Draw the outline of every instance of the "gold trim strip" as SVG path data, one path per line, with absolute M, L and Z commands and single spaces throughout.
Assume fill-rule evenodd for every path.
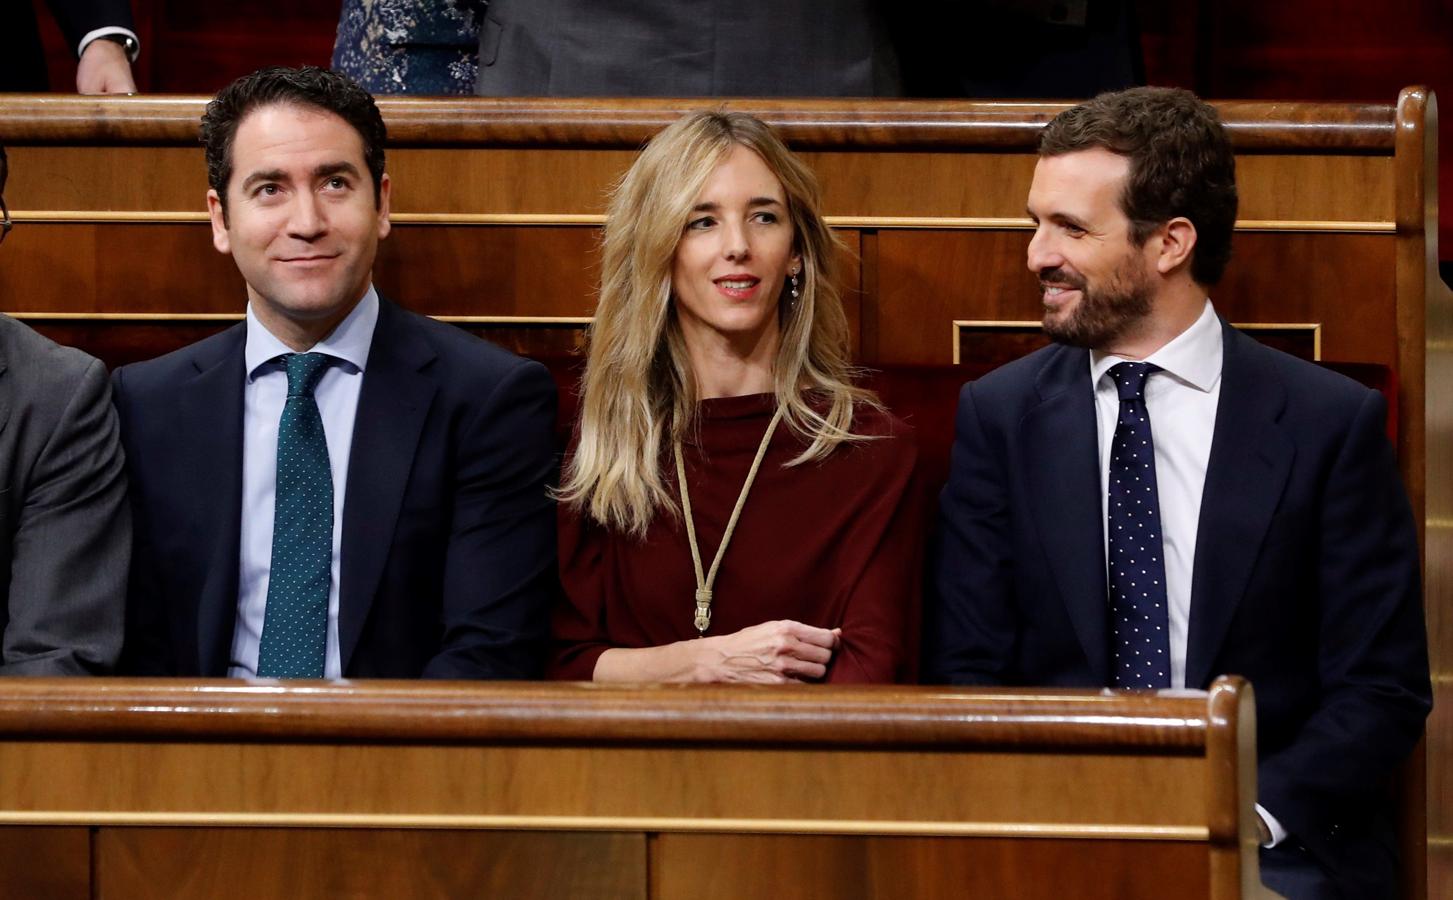
M 1431 848 L 1448 848 L 1453 849 L 1453 836 L 1443 836 L 1428 836 L 1426 840 L 1427 846 Z
M 25 321 L 125 321 L 150 322 L 236 322 L 244 319 L 245 313 L 113 313 L 91 312 L 39 312 L 31 311 L 8 313 L 13 318 Z
M 244 313 L 101 313 L 79 312 L 32 312 L 8 313 L 12 318 L 31 321 L 102 321 L 125 322 L 236 322 L 244 319 Z M 592 323 L 593 318 L 588 316 L 499 316 L 477 315 L 441 315 L 431 317 L 438 321 L 454 324 L 541 325 L 565 325 L 585 327 Z
M 824 216 L 825 221 L 832 227 L 847 228 L 873 228 L 885 230 L 908 230 L 931 229 L 956 230 L 1032 230 L 1034 226 L 1032 221 L 1026 217 L 954 217 L 932 216 L 925 217 L 871 216 Z
M 1325 220 L 1239 220 L 1234 224 L 1237 231 L 1262 232 L 1320 232 L 1343 233 L 1382 233 L 1391 234 L 1396 232 L 1396 223 L 1391 221 L 1347 221 Z
M 1039 329 L 1042 325 L 1041 320 L 953 320 L 951 336 L 952 346 L 952 365 L 961 365 L 960 334 L 964 328 L 1034 329 Z
M 395 224 L 474 225 L 583 226 L 601 226 L 605 220 L 605 214 L 563 214 L 551 213 L 539 214 L 485 213 L 481 214 L 459 213 L 390 213 L 390 221 Z
M 965 328 L 1036 329 L 1041 327 L 1040 320 L 953 320 L 951 337 L 952 343 L 952 359 L 954 365 L 961 365 L 960 334 Z M 1232 323 L 1233 327 L 1243 331 L 1274 330 L 1311 330 L 1313 338 L 1313 360 L 1320 361 L 1322 357 L 1322 323 Z
M 457 828 L 595 831 L 704 832 L 917 835 L 989 837 L 1108 839 L 1208 842 L 1211 836 L 1206 826 L 1064 825 L 1004 822 L 859 821 L 791 819 L 553 816 L 285 813 L 92 812 L 38 812 L 0 811 L 0 825 L 42 825 L 253 826 L 355 828 Z
M 884 216 L 825 216 L 826 222 L 832 227 L 890 230 L 1033 230 L 1033 222 L 1026 217 Z M 600 226 L 605 220 L 604 214 L 566 213 L 391 213 L 390 220 L 395 224 L 407 225 L 544 226 Z M 185 224 L 209 221 L 206 211 L 28 210 L 14 210 L 11 218 L 18 223 L 47 224 Z M 1395 233 L 1396 225 L 1390 221 L 1290 220 L 1238 220 L 1235 226 L 1238 231 L 1262 232 Z
M 1425 528 L 1433 530 L 1448 530 L 1453 529 L 1453 518 L 1447 517 L 1430 517 L 1425 518 Z

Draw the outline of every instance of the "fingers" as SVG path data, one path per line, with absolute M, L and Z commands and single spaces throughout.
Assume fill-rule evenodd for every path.
M 702 666 L 707 681 L 742 681 L 768 683 L 822 680 L 841 640 L 841 629 L 820 628 L 791 620 L 782 620 L 762 623 L 725 636 L 712 638 L 695 645 L 695 649 L 710 653 L 714 659 Z
M 778 627 L 782 632 L 802 642 L 831 650 L 835 649 L 840 641 L 841 629 L 837 628 L 830 629 L 817 627 L 791 620 L 783 620 L 766 624 Z

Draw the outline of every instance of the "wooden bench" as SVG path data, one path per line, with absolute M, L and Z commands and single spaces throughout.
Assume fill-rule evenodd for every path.
M 1219 103 L 1237 150 L 1241 205 L 1232 266 L 1213 296 L 1219 311 L 1269 342 L 1322 361 L 1383 366 L 1395 385 L 1398 458 L 1426 539 L 1427 606 L 1437 700 L 1426 745 L 1409 768 L 1403 805 L 1404 855 L 1413 882 L 1453 883 L 1453 808 L 1437 799 L 1453 794 L 1453 629 L 1447 602 L 1453 587 L 1453 419 L 1445 410 L 1453 391 L 1453 299 L 1436 275 L 1436 100 L 1425 90 L 1412 87 L 1390 104 Z M 1023 260 L 1031 229 L 1024 208 L 1038 128 L 1063 106 L 1044 103 L 784 100 L 727 102 L 773 122 L 822 177 L 829 217 L 850 251 L 842 275 L 859 363 L 878 368 L 960 364 L 968 378 L 1039 342 L 1035 292 Z M 527 353 L 556 357 L 578 349 L 593 302 L 598 230 L 606 191 L 650 134 L 693 104 L 676 101 L 400 99 L 379 102 L 390 128 L 395 230 L 382 247 L 375 277 L 383 292 Z M 98 98 L 0 95 L 0 140 L 12 150 L 8 199 L 18 225 L 0 254 L 0 303 L 43 331 L 116 363 L 149 357 L 224 327 L 241 316 L 243 285 L 231 262 L 213 252 L 203 210 L 204 169 L 195 134 L 204 97 Z
M 485 685 L 388 682 L 293 685 L 223 681 L 13 679 L 0 685 L 0 896 L 57 900 L 246 896 L 258 900 L 340 897 L 673 898 L 1016 897 L 1022 900 L 1258 897 L 1252 690 L 1238 679 L 1222 679 L 1208 693 L 1126 695 L 1107 692 L 955 691 L 918 688 L 606 688 L 566 684 Z

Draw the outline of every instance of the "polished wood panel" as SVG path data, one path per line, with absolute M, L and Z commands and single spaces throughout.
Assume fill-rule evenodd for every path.
M 1241 232 L 1235 236 L 1233 261 L 1222 284 L 1211 291 L 1218 312 L 1232 321 L 1250 324 L 1312 323 L 1321 325 L 1322 359 L 1380 363 L 1402 372 L 1398 321 L 1390 313 L 1395 301 L 1393 272 L 1396 247 L 1393 235 Z M 1017 322 L 1037 322 L 1041 313 L 1033 276 L 1023 266 L 1030 233 L 1024 231 L 879 231 L 876 252 L 876 284 L 865 285 L 866 302 L 876 308 L 878 365 L 952 362 L 957 320 Z M 998 354 L 1024 349 L 1007 337 L 990 362 L 1003 362 Z M 958 360 L 982 370 L 987 363 L 971 354 Z
M 708 106 L 747 111 L 772 124 L 793 144 L 808 150 L 847 146 L 859 148 L 976 150 L 1033 147 L 1039 129 L 1067 105 L 1061 102 L 981 102 L 968 100 L 694 99 L 615 98 L 610 100 L 558 98 L 390 98 L 379 98 L 393 145 L 538 146 L 559 145 L 635 149 L 684 112 Z M 193 142 L 206 97 L 91 97 L 15 94 L 7 97 L 0 123 L 11 142 L 77 142 L 103 129 L 112 143 L 160 144 Z M 1334 112 L 1324 104 L 1263 104 L 1224 100 L 1218 104 L 1238 149 L 1277 150 L 1313 147 L 1324 153 L 1355 153 L 1390 150 L 1394 128 L 1385 105 L 1340 105 Z
M 344 682 L 295 683 L 111 678 L 100 680 L 26 678 L 0 682 L 0 738 L 22 741 L 81 738 L 108 739 L 166 738 L 374 741 L 401 735 L 415 741 L 442 742 L 481 740 L 666 741 L 726 746 L 773 744 L 927 748 L 1073 747 L 1096 752 L 1125 743 L 1116 716 L 1136 718 L 1135 745 L 1186 754 L 1199 752 L 1212 725 L 1205 699 L 1190 703 L 1170 695 L 1031 689 L 943 691 L 905 686 L 833 687 L 831 709 L 824 708 L 821 686 L 750 687 L 661 685 L 650 689 L 545 683 L 489 684 L 369 680 L 363 688 Z
M 348 897 L 371 897 L 407 900 L 490 897 L 549 900 L 616 900 L 647 897 L 645 836 L 640 834 L 501 831 L 220 828 L 101 828 L 97 836 L 97 896 L 109 900 L 173 900 L 178 897 L 246 896 L 250 900 L 325 900 Z
M 0 826 L 0 900 L 91 900 L 91 841 L 89 829 L 82 827 L 52 827 Z
M 792 894 L 794 900 L 881 900 L 912 897 L 916 900 L 958 900 L 962 898 L 1011 896 L 1017 900 L 1159 900 L 1169 897 L 1185 900 L 1210 897 L 1208 882 L 1195 876 L 1207 867 L 1205 847 L 1187 842 L 1162 842 L 1046 840 L 899 838 L 873 840 L 854 837 L 665 834 L 658 838 L 652 856 L 652 884 L 658 897 L 709 900 L 780 896 L 778 886 L 787 881 L 805 886 Z M 1005 884 L 1013 885 L 1012 895 L 1001 893 Z M 1082 873 L 1068 883 L 1068 872 Z
M 482 148 L 403 148 L 390 148 L 388 166 L 394 183 L 393 210 L 400 214 L 442 217 L 480 214 L 577 218 L 603 215 L 607 191 L 635 157 L 631 150 L 602 150 Z M 824 210 L 831 216 L 855 220 L 936 218 L 1015 221 L 1028 228 L 1024 204 L 1034 165 L 1032 141 L 1011 153 L 822 151 L 804 153 L 824 186 Z M 117 211 L 158 211 L 200 218 L 205 209 L 206 171 L 200 149 L 174 146 L 145 147 L 11 147 L 12 179 L 6 198 L 21 223 L 48 212 L 113 214 Z M 1239 161 L 1242 220 L 1329 223 L 1388 223 L 1392 222 L 1392 163 L 1386 156 L 1318 156 L 1300 155 L 1243 155 Z M 0 96 L 0 139 L 6 127 L 7 100 Z
M 792 853 L 799 836 L 847 836 L 885 861 L 913 860 L 924 883 L 952 884 L 966 852 L 990 860 L 1024 860 L 1120 885 L 1141 884 L 1123 865 L 1130 843 L 1152 871 L 1176 869 L 1194 897 L 1260 896 L 1254 840 L 1254 710 L 1251 688 L 1238 679 L 1220 679 L 1210 692 L 973 691 L 909 687 L 847 688 L 606 687 L 584 684 L 370 683 L 19 679 L 0 683 L 0 826 L 52 824 L 96 827 L 94 875 L 102 896 L 150 896 L 148 883 L 209 897 L 216 885 L 253 877 L 259 896 L 278 896 L 298 874 L 344 894 L 379 860 L 439 860 L 438 891 L 491 878 L 510 879 L 576 858 L 584 885 L 611 885 L 628 897 L 649 864 L 655 896 L 678 896 L 665 880 L 679 877 L 681 854 L 728 835 L 758 836 L 762 858 Z M 785 896 L 811 896 L 817 870 L 810 864 L 776 876 Z M 760 871 L 712 876 L 726 895 L 749 896 Z M 1017 892 L 1013 865 L 981 872 L 990 893 Z M 518 859 L 487 868 L 500 855 Z

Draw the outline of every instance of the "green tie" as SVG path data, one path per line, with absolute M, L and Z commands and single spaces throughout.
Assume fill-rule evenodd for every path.
M 318 353 L 284 355 L 288 379 L 288 393 L 279 424 L 274 527 L 266 606 L 257 673 L 262 678 L 322 678 L 324 672 L 333 536 L 333 487 L 325 434 L 313 391 L 331 359 Z

